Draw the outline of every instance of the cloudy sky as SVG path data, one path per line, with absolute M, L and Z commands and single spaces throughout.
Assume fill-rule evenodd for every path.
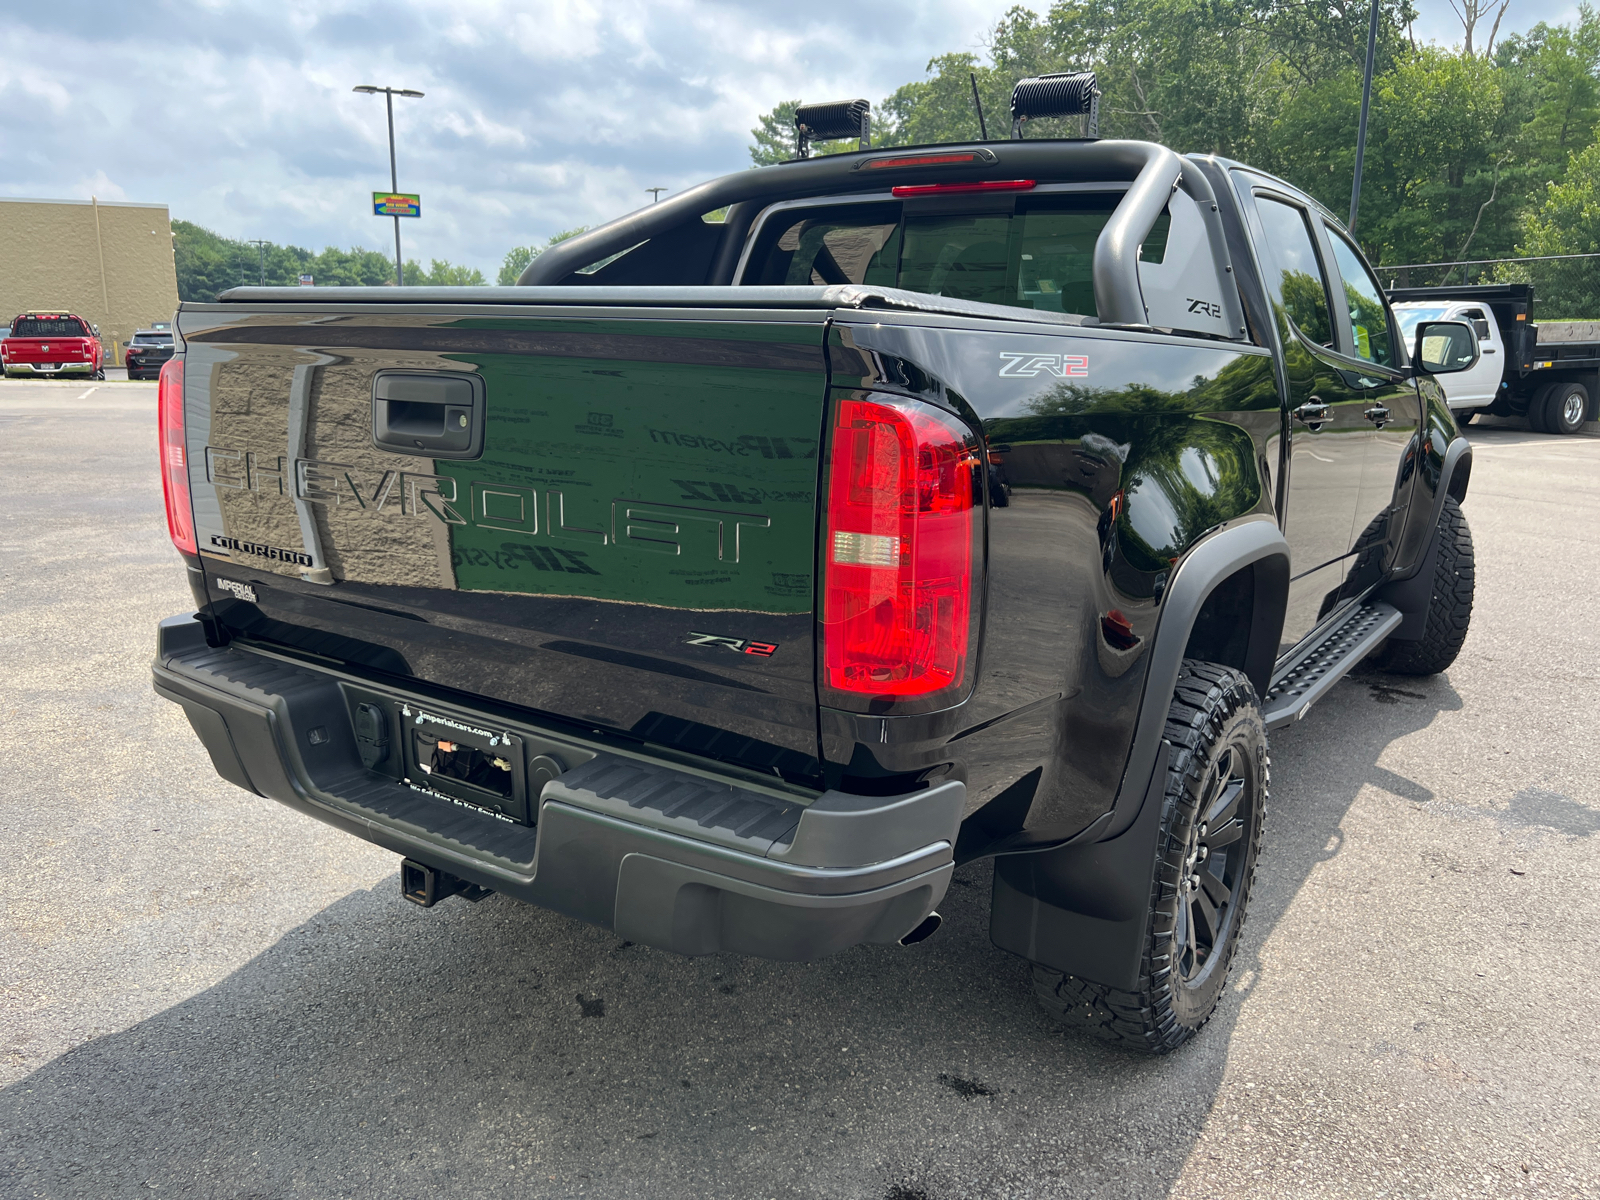
M 353 84 L 376 83 L 423 90 L 425 99 L 395 101 L 401 189 L 423 194 L 423 219 L 404 222 L 407 258 L 442 258 L 495 272 L 506 249 L 569 227 L 609 219 L 647 202 L 646 187 L 679 188 L 748 165 L 749 127 L 782 98 L 880 97 L 921 74 L 930 56 L 953 49 L 981 52 L 985 32 L 1015 0 L 864 0 L 811 8 L 786 0 L 386 0 L 276 0 L 271 4 L 172 0 L 46 3 L 0 0 L 0 195 L 150 201 L 228 236 L 299 244 L 386 247 L 392 225 L 370 214 L 369 192 L 389 185 L 383 98 L 352 94 Z M 1576 14 L 1568 0 L 1515 0 L 1507 23 L 1518 29 Z M 1460 29 L 1444 0 L 1422 0 L 1418 35 L 1445 42 L 1459 41 Z

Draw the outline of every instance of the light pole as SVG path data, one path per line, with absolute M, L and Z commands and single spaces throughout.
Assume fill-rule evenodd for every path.
M 654 187 L 643 189 L 652 194 L 652 203 L 658 202 L 659 194 L 670 189 L 663 187 Z
M 1358 134 L 1349 223 L 1347 227 L 1351 235 L 1355 236 L 1361 185 L 1364 154 L 1367 130 L 1379 13 L 1379 0 L 1372 0 L 1370 11 L 1369 31 L 1366 53 L 1363 89 L 1358 130 Z
M 399 89 L 369 85 L 361 85 L 353 88 L 353 92 L 369 94 L 385 93 L 388 124 L 389 145 L 391 164 L 391 192 L 398 192 L 392 99 L 396 95 L 413 98 L 424 97 L 424 92 L 410 89 Z M 403 286 L 403 270 L 401 249 L 400 218 L 397 214 L 394 218 L 395 236 L 396 285 Z
M 250 239 L 247 244 L 254 244 L 258 245 L 259 258 L 259 280 L 260 286 L 265 286 L 264 268 L 264 247 L 268 242 L 261 239 Z

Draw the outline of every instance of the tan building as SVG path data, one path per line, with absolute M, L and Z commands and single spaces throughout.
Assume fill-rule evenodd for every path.
M 135 331 L 157 321 L 170 321 L 178 303 L 170 221 L 167 206 L 116 202 L 0 198 L 0 322 L 9 323 L 16 314 L 32 310 L 70 311 L 98 326 L 108 365 L 122 363 L 122 349 Z

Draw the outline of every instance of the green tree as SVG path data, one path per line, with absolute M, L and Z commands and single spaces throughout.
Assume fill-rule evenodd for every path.
M 750 131 L 754 142 L 749 148 L 753 164 L 757 166 L 773 165 L 795 158 L 796 140 L 794 113 L 802 101 L 790 100 L 779 103 L 774 109 L 760 117 L 758 126 Z
M 1379 179 L 1386 190 L 1389 211 L 1374 232 L 1384 242 L 1431 262 L 1459 256 L 1468 247 L 1468 236 L 1495 186 L 1491 157 L 1499 147 L 1495 135 L 1504 100 L 1493 65 L 1478 56 L 1456 55 L 1428 46 L 1398 65 L 1376 90 L 1384 112 L 1384 132 L 1378 148 L 1389 168 Z
M 905 84 L 884 101 L 875 116 L 873 143 L 887 146 L 977 140 L 981 133 L 972 95 L 972 78 L 979 77 L 980 92 L 995 92 L 991 69 L 981 66 L 971 53 L 951 53 L 934 58 L 928 62 L 926 79 Z M 984 115 L 990 137 L 1009 137 L 1010 123 L 1007 106 L 985 98 Z
M 270 244 L 259 246 L 245 241 L 227 238 L 187 221 L 176 220 L 172 222 L 176 273 L 180 300 L 212 303 L 220 293 L 238 286 L 256 286 L 264 281 L 267 286 L 294 286 L 302 274 L 311 274 L 317 284 L 339 286 L 379 286 L 393 282 L 393 261 L 380 252 L 359 249 L 343 250 L 330 247 L 318 254 L 299 247 Z
M 979 130 L 971 92 L 975 78 L 992 138 L 1010 136 L 1009 96 L 1018 79 L 1054 71 L 1096 70 L 1101 90 L 1101 136 L 1151 139 L 1186 152 L 1217 152 L 1278 173 L 1342 215 L 1350 202 L 1369 0 L 1055 0 L 1045 12 L 1013 7 L 989 31 L 986 54 L 948 53 L 931 58 L 922 78 L 903 84 L 875 107 L 875 144 L 900 145 L 971 140 Z M 1380 0 L 1380 32 L 1358 234 L 1370 258 L 1384 264 L 1502 257 L 1551 235 L 1533 218 L 1600 130 L 1600 18 L 1587 2 L 1567 25 L 1543 23 L 1482 50 L 1416 44 L 1408 31 L 1416 14 L 1414 0 Z M 756 163 L 780 162 L 793 155 L 793 101 L 762 117 L 750 151 Z M 1028 122 L 1028 137 L 1076 136 L 1075 118 Z
M 1527 255 L 1575 254 L 1600 252 L 1600 142 L 1595 142 L 1573 156 L 1562 181 L 1549 184 L 1542 204 L 1528 213 L 1525 220 L 1523 241 L 1517 248 L 1519 253 Z
M 515 285 L 523 272 L 532 261 L 550 247 L 560 242 L 586 231 L 589 226 L 581 226 L 561 231 L 551 236 L 544 245 L 528 245 L 515 247 L 506 254 L 497 276 L 496 284 L 500 286 L 508 286 Z
M 404 280 L 408 286 L 484 286 L 487 281 L 481 269 L 455 265 L 443 260 L 431 259 L 429 269 L 423 270 L 415 260 L 408 260 L 405 264 Z

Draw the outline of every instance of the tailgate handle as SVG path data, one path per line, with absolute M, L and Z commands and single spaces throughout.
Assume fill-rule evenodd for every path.
M 482 455 L 485 405 L 484 381 L 476 374 L 410 371 L 382 371 L 375 376 L 373 386 L 373 444 L 390 452 L 442 459 L 472 459 Z

